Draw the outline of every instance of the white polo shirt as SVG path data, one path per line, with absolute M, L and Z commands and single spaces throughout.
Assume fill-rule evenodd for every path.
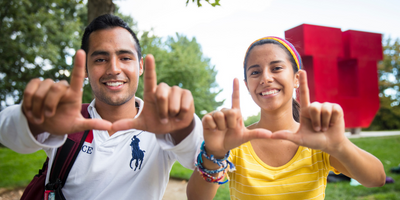
M 199 118 L 195 115 L 195 128 L 185 139 L 175 146 L 172 138 L 169 134 L 159 135 L 134 129 L 119 131 L 110 136 L 107 131 L 94 130 L 90 132 L 79 153 L 62 190 L 66 199 L 162 199 L 169 177 L 169 173 L 173 164 L 177 160 L 186 168 L 194 169 L 194 162 L 197 151 L 202 141 L 202 124 Z M 49 158 L 49 165 L 51 167 L 57 148 L 65 142 L 67 136 L 56 136 L 45 133 L 38 135 L 37 141 L 30 132 L 27 121 L 19 105 L 8 107 L 0 113 L 0 142 L 14 151 L 21 153 L 31 153 L 41 149 L 45 150 Z M 89 106 L 88 111 L 92 118 L 102 118 L 95 109 L 93 100 Z M 136 98 L 139 108 L 138 116 L 142 112 L 143 102 L 140 98 Z M 49 170 L 46 182 L 49 176 Z

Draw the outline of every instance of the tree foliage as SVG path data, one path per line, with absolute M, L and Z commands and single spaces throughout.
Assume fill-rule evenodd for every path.
M 72 67 L 72 58 L 76 51 L 80 47 L 81 39 L 84 29 L 88 24 L 88 8 L 79 0 L 40 0 L 36 1 L 22 0 L 0 1 L 0 58 L 0 95 L 1 109 L 11 104 L 20 102 L 26 85 L 33 78 L 39 77 L 43 79 L 50 78 L 56 81 L 64 79 L 68 80 Z M 195 101 L 196 113 L 200 116 L 205 113 L 216 109 L 223 102 L 216 102 L 215 97 L 219 92 L 215 79 L 216 71 L 210 63 L 210 59 L 203 56 L 201 48 L 195 38 L 189 39 L 185 36 L 179 34 L 164 39 L 156 36 L 152 36 L 146 30 L 139 39 L 141 43 L 143 54 L 152 53 L 156 59 L 158 82 L 164 82 L 170 85 L 177 85 L 183 88 L 189 89 L 192 93 Z M 115 14 L 127 22 L 134 32 L 138 33 L 136 22 L 129 16 L 123 15 L 118 12 L 119 8 L 115 6 Z M 90 85 L 86 83 L 84 87 L 83 102 L 90 102 L 92 98 Z M 143 88 L 143 80 L 140 81 L 137 96 L 142 96 Z M 12 100 L 6 101 L 7 97 Z
M 257 115 L 250 116 L 247 118 L 246 119 L 244 122 L 244 124 L 246 127 L 251 125 L 259 121 L 261 116 L 261 115 L 260 111 Z
M 195 38 L 189 39 L 185 36 L 176 33 L 175 37 L 170 36 L 165 39 L 159 37 L 150 35 L 151 32 L 144 32 L 140 40 L 142 47 L 143 55 L 150 53 L 154 55 L 156 62 L 156 70 L 158 83 L 164 82 L 171 86 L 174 85 L 190 90 L 194 98 L 196 114 L 201 117 L 206 113 L 214 110 L 224 102 L 217 102 L 214 98 L 221 92 L 217 88 L 218 86 L 215 79 L 217 73 L 214 67 L 210 63 L 210 59 L 203 56 L 200 44 L 198 44 Z M 137 96 L 142 96 L 143 92 L 143 81 L 141 76 Z
M 68 73 L 63 73 L 71 69 L 70 61 L 66 60 L 73 55 L 74 51 L 70 50 L 76 48 L 79 42 L 79 29 L 80 19 L 76 18 L 79 7 L 79 3 L 72 0 L 67 1 L 57 0 L 39 0 L 35 1 L 23 0 L 15 0 L 11 1 L 0 1 L 0 74 L 0 97 L 1 107 L 3 108 L 9 104 L 20 103 L 24 89 L 29 80 L 36 77 L 49 78 L 56 80 L 65 79 L 67 78 Z M 6 101 L 7 97 L 9 101 Z
M 368 129 L 371 130 L 383 130 L 400 129 L 400 87 L 400 38 L 393 41 L 389 37 L 383 47 L 384 51 L 384 59 L 378 64 L 380 99 L 380 108 L 371 125 Z
M 215 0 L 214 3 L 210 2 L 210 0 L 205 0 L 207 3 L 214 7 L 216 6 L 220 6 L 219 1 L 221 0 Z M 196 2 L 198 7 L 202 7 L 201 0 L 191 0 L 193 2 Z M 186 3 L 187 6 L 190 1 L 190 0 L 189 0 L 187 0 Z

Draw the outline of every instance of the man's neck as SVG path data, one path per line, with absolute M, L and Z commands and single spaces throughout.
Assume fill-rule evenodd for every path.
M 138 111 L 138 110 L 135 105 L 135 97 L 132 98 L 132 99 L 125 103 L 121 105 L 117 106 L 110 105 L 101 101 L 96 100 L 95 102 L 95 106 L 96 110 L 101 117 L 105 120 L 109 121 L 112 123 L 121 119 L 126 119 L 130 118 L 133 119 L 136 115 Z

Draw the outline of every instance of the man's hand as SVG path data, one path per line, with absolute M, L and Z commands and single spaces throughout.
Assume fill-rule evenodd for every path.
M 239 84 L 238 79 L 234 79 L 233 87 L 232 102 L 232 109 L 227 109 L 225 108 L 220 111 L 215 111 L 208 114 L 203 117 L 203 121 L 204 137 L 206 148 L 207 153 L 213 155 L 217 157 L 223 157 L 228 151 L 245 143 L 253 139 L 270 138 L 271 134 L 269 130 L 258 128 L 260 129 L 253 129 L 249 130 L 244 126 L 243 119 L 241 114 L 240 107 Z
M 34 136 L 43 132 L 48 132 L 52 134 L 59 135 L 68 134 L 91 129 L 106 130 L 110 130 L 112 126 L 110 122 L 99 119 L 86 119 L 81 115 L 82 87 L 85 76 L 85 52 L 82 50 L 78 50 L 75 57 L 74 66 L 71 76 L 71 85 L 68 85 L 67 81 L 62 81 L 55 83 L 52 79 L 47 79 L 43 81 L 36 79 L 31 80 L 26 87 L 24 93 L 24 98 L 22 104 L 22 109 L 28 121 L 30 129 Z
M 144 102 L 142 113 L 137 118 L 131 119 L 123 119 L 113 123 L 112 129 L 115 131 L 135 128 L 134 129 L 142 130 L 158 134 L 172 133 L 181 130 L 185 129 L 191 125 L 194 117 L 194 106 L 193 97 L 190 91 L 176 86 L 171 87 L 164 83 L 157 85 L 157 81 L 154 57 L 151 55 L 147 55 L 145 59 L 144 88 L 143 100 Z M 190 132 L 192 130 L 186 130 Z

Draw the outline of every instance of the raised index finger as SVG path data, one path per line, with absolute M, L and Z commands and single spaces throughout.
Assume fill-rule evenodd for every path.
M 232 101 L 232 108 L 235 108 L 240 109 L 240 101 L 239 86 L 239 82 L 237 78 L 235 78 L 233 82 L 233 86 Z
M 154 92 L 157 85 L 157 80 L 155 68 L 155 61 L 153 55 L 149 54 L 145 57 L 145 63 L 144 82 L 144 93 L 152 93 Z
M 303 107 L 308 107 L 310 105 L 309 94 L 309 90 L 307 80 L 307 75 L 305 71 L 304 70 L 300 70 L 299 73 L 300 93 L 300 106 Z
M 71 89 L 75 92 L 81 92 L 82 90 L 83 83 L 85 76 L 85 67 L 86 55 L 84 51 L 80 49 L 80 50 L 77 51 L 75 56 L 74 65 L 71 75 L 70 85 Z

